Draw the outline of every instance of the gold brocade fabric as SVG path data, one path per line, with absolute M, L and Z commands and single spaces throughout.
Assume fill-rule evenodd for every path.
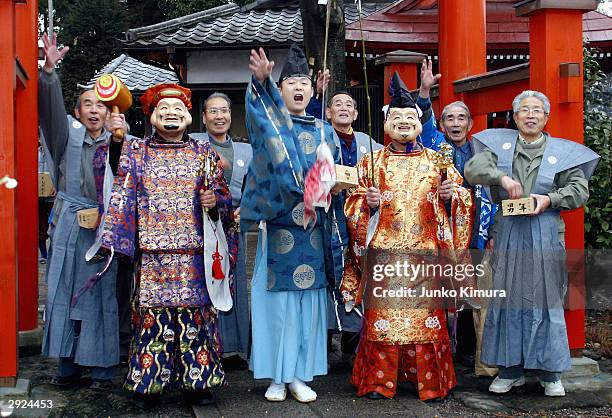
M 447 177 L 455 183 L 451 205 L 451 219 L 446 213 L 438 188 L 438 179 L 441 173 L 433 162 L 434 151 L 426 149 L 409 153 L 396 152 L 387 147 L 374 153 L 374 166 L 375 186 L 380 190 L 381 198 L 379 222 L 369 246 L 370 252 L 381 254 L 380 250 L 404 253 L 413 250 L 426 250 L 434 261 L 439 250 L 467 249 L 470 241 L 473 222 L 473 200 L 469 190 L 460 186 L 464 180 L 454 168 L 448 168 Z M 420 342 L 437 342 L 442 334 L 446 335 L 444 312 L 438 304 L 430 303 L 425 299 L 410 302 L 409 298 L 396 298 L 382 299 L 373 304 L 366 297 L 365 308 L 366 339 L 393 344 L 406 344 Z M 367 189 L 372 186 L 370 155 L 365 155 L 358 164 L 359 184 L 356 190 L 347 197 L 345 209 L 350 237 L 350 256 L 344 274 L 341 289 L 345 301 L 360 303 L 365 289 L 369 292 L 384 282 L 377 282 L 368 277 L 362 277 L 362 263 L 366 252 L 365 243 L 370 213 L 365 197 Z M 402 286 L 413 287 L 419 294 L 422 287 L 434 288 L 433 278 L 421 276 L 415 280 L 389 281 L 386 285 L 398 289 Z

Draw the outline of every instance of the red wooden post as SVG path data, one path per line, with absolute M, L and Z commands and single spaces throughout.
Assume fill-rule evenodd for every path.
M 596 9 L 598 1 L 568 0 L 550 0 L 543 2 L 536 0 L 528 0 L 515 5 L 517 16 L 529 16 L 530 26 L 530 88 L 542 92 L 547 95 L 551 102 L 551 112 L 546 129 L 554 136 L 559 136 L 583 143 L 584 138 L 583 115 L 583 82 L 582 75 L 583 55 L 582 16 L 583 12 Z M 570 283 L 569 292 L 570 306 L 565 315 L 568 332 L 569 345 L 573 355 L 581 356 L 585 343 L 584 298 L 580 294 L 584 284 L 584 273 L 580 271 L 570 271 L 569 279 Z M 571 250 L 582 250 L 584 246 L 584 211 L 580 209 L 563 214 L 566 225 L 566 249 Z
M 394 73 L 396 70 L 409 90 L 418 88 L 418 81 L 420 77 L 420 68 L 419 66 L 427 55 L 408 51 L 397 50 L 382 55 L 376 59 L 376 65 L 384 65 L 384 104 L 389 103 L 390 99 L 388 92 L 389 86 Z M 385 133 L 384 143 L 387 145 L 389 141 Z
M 37 60 L 38 56 L 37 37 L 37 1 L 29 1 L 25 4 L 15 4 L 15 33 L 19 34 L 15 39 L 15 54 L 27 78 L 17 85 L 15 96 L 15 137 L 20 139 L 15 144 L 16 175 L 20 185 L 16 190 L 16 208 L 20 221 L 17 225 L 18 240 L 17 245 L 18 295 L 18 305 L 19 331 L 23 331 L 36 329 L 38 325 L 38 195 L 37 158 L 38 131 L 37 94 Z
M 438 2 L 439 12 L 438 28 L 439 36 L 439 57 L 441 78 L 440 83 L 440 109 L 454 101 L 463 100 L 463 95 L 455 94 L 453 84 L 455 80 L 462 79 L 469 76 L 486 72 L 486 0 L 445 0 Z M 486 128 L 486 115 L 474 115 L 474 123 L 473 132 L 478 132 Z
M 489 113 L 506 111 L 511 105 L 512 100 L 521 92 L 529 88 L 529 80 L 521 80 L 468 92 L 466 93 L 464 101 L 469 108 L 472 114 L 485 115 Z M 473 132 L 477 132 L 473 128 Z
M 17 355 L 17 304 L 16 242 L 15 189 L 9 190 L 3 184 L 0 188 L 0 235 L 2 242 L 0 249 L 0 294 L 2 299 L 0 306 L 0 386 L 15 386 L 18 368 Z M 0 101 L 3 107 L 0 116 L 0 179 L 6 175 L 15 178 L 15 161 L 14 150 L 15 144 L 14 93 L 16 82 L 16 73 L 14 43 L 15 36 L 14 17 L 14 3 L 10 1 L 0 1 L 0 38 L 2 42 L 0 54 Z

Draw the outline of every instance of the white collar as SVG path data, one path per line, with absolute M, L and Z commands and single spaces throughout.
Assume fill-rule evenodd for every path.
M 529 143 L 522 137 L 520 133 L 519 134 L 518 136 L 520 141 L 524 144 L 535 145 L 539 144 L 540 142 L 544 140 L 544 133 L 542 132 L 539 138 Z

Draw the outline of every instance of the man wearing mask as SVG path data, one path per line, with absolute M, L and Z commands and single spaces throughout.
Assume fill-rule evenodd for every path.
M 205 405 L 215 402 L 209 388 L 224 385 L 225 374 L 220 361 L 222 348 L 218 330 L 217 300 L 216 287 L 211 287 L 209 278 L 213 270 L 208 267 L 209 255 L 205 247 L 204 223 L 221 221 L 229 249 L 230 269 L 214 279 L 231 280 L 236 254 L 236 237 L 233 228 L 233 211 L 229 189 L 225 183 L 218 155 L 207 142 L 188 137 L 186 130 L 191 123 L 191 91 L 175 84 L 161 84 L 149 88 L 141 98 L 143 111 L 157 130 L 150 136 L 124 144 L 101 237 L 103 249 L 138 261 L 137 284 L 133 303 L 135 307 L 132 348 L 128 363 L 129 368 L 124 387 L 133 394 L 132 402 L 145 409 L 156 406 L 166 388 L 178 385 L 189 404 Z
M 332 95 L 328 101 L 326 116 L 334 129 L 339 139 L 338 144 L 341 150 L 342 164 L 353 167 L 360 161 L 363 156 L 370 153 L 370 143 L 373 151 L 383 148 L 381 144 L 373 140 L 366 134 L 362 132 L 354 131 L 352 125 L 356 120 L 358 115 L 357 102 L 347 91 L 338 91 Z M 361 319 L 357 311 L 361 308 L 354 309 L 350 312 L 345 311 L 341 298 L 333 300 L 329 309 L 328 326 L 332 329 L 342 328 L 341 349 L 343 359 L 351 364 L 359 339 L 358 333 L 361 328 Z M 432 75 L 431 65 L 425 61 L 421 72 L 421 85 L 416 103 L 421 109 L 425 109 L 421 118 L 423 122 L 423 135 L 430 136 L 435 130 L 435 121 L 428 92 L 438 79 Z M 339 243 L 344 250 L 348 243 Z M 342 270 L 337 276 L 342 277 Z M 335 285 L 340 286 L 339 280 Z
M 345 208 L 351 240 L 350 260 L 345 269 L 341 290 L 347 307 L 358 305 L 365 296 L 364 326 L 350 382 L 357 388 L 357 395 L 377 399 L 394 397 L 399 381 L 410 381 L 416 386 L 420 400 L 444 398 L 456 383 L 444 311 L 434 298 L 398 298 L 381 296 L 376 290 L 383 288 L 388 290 L 408 288 L 418 294 L 426 287 L 435 285 L 435 279 L 423 273 L 405 281 L 405 276 L 397 276 L 384 283 L 364 269 L 362 261 L 367 250 L 369 258 L 387 260 L 385 268 L 394 263 L 389 259 L 399 251 L 404 259 L 416 264 L 420 253 L 467 248 L 471 223 L 471 198 L 468 190 L 461 186 L 462 179 L 453 167 L 447 169 L 447 179 L 441 181 L 442 170 L 436 165 L 436 153 L 423 147 L 417 140 L 422 128 L 420 120 L 421 112 L 396 72 L 389 91 L 392 97 L 385 116 L 385 131 L 392 143 L 371 155 L 367 155 L 358 163 L 359 187 L 347 197 Z M 446 202 L 452 202 L 450 217 L 444 207 Z

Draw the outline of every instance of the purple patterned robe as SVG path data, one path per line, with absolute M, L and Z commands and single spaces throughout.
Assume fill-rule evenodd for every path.
M 201 164 L 198 156 L 207 152 L 213 154 L 219 168 L 209 187 L 215 192 L 219 214 L 225 232 L 230 253 L 230 272 L 226 272 L 232 282 L 238 247 L 237 231 L 234 223 L 231 196 L 223 177 L 223 172 L 218 156 L 208 143 L 184 136 L 186 141 L 178 144 L 166 142 L 155 135 L 124 143 L 102 232 L 102 247 L 132 258 L 140 254 L 138 306 L 142 308 L 212 306 L 205 284 L 202 227 L 202 208 L 197 192 L 202 186 L 202 178 L 198 174 Z M 94 159 L 96 173 L 103 173 L 107 148 L 99 150 Z M 97 175 L 97 182 L 102 183 L 102 177 Z

